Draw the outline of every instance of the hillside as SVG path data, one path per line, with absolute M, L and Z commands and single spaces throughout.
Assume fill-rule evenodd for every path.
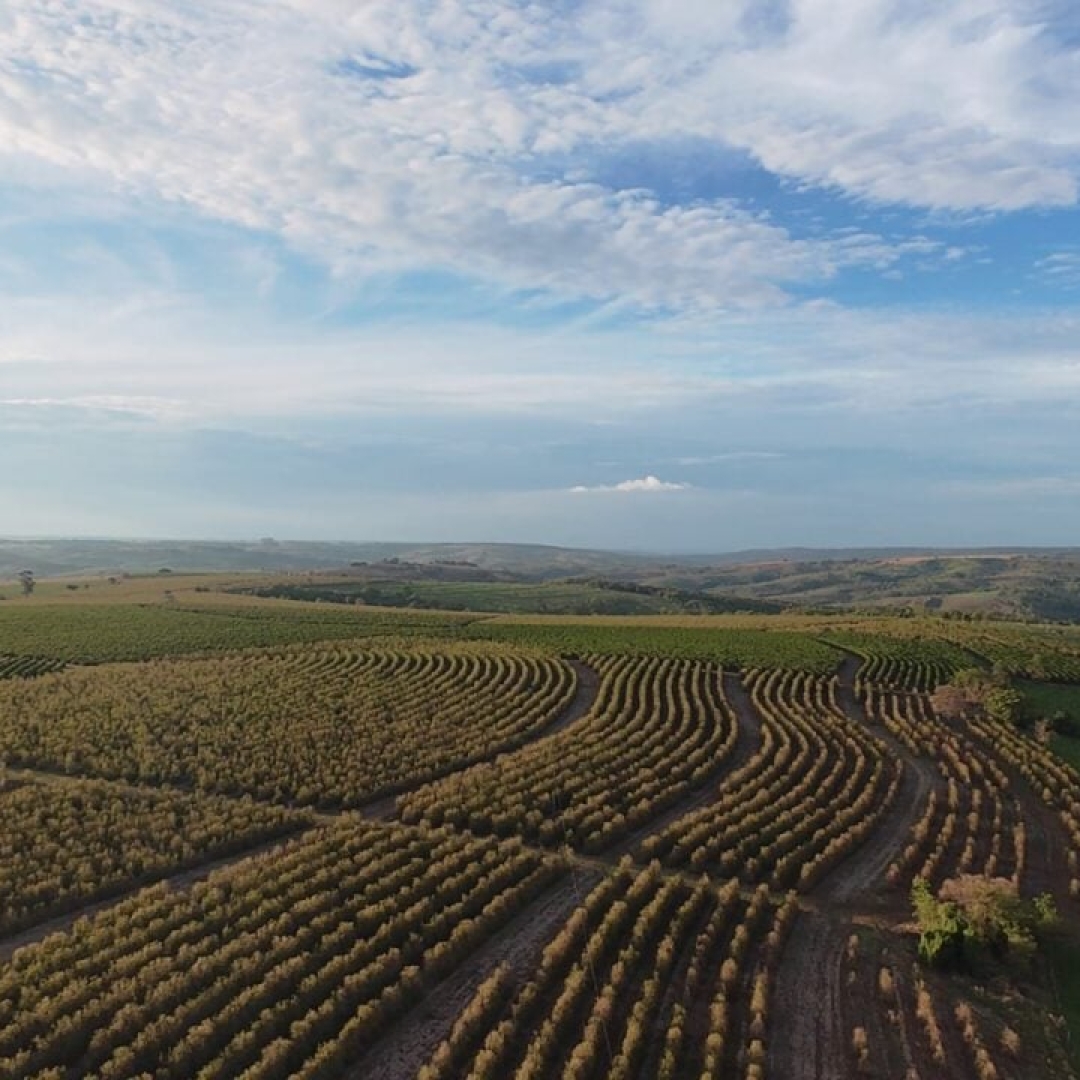
M 265 575 L 271 595 L 485 611 L 581 614 L 717 613 L 736 610 L 903 610 L 1051 621 L 1080 621 L 1080 549 L 1048 549 L 963 551 L 810 549 L 672 556 L 509 544 L 372 544 L 283 541 L 232 542 L 87 539 L 8 539 L 0 539 L 0 582 L 29 567 L 41 579 L 53 577 L 91 578 L 127 574 L 222 572 Z

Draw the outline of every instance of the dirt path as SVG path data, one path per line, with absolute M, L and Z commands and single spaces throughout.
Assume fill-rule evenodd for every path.
M 847 1052 L 852 1034 L 843 1009 L 845 990 L 842 971 L 847 940 L 853 928 L 853 906 L 863 910 L 902 915 L 905 909 L 904 898 L 888 895 L 883 876 L 889 864 L 902 849 L 936 778 L 930 763 L 915 756 L 886 730 L 869 722 L 853 688 L 860 661 L 849 657 L 841 666 L 836 699 L 848 720 L 871 730 L 903 764 L 903 778 L 893 802 L 865 842 L 837 865 L 808 896 L 808 907 L 798 915 L 778 966 L 772 1023 L 767 1044 L 769 1075 L 782 1080 L 846 1080 L 852 1074 Z
M 69 912 L 47 920 L 0 940 L 0 963 L 4 963 L 20 948 L 37 943 L 51 934 L 68 930 L 79 919 L 93 916 L 119 903 L 143 889 L 163 883 L 172 891 L 182 891 L 207 878 L 213 873 L 275 850 L 311 831 L 314 825 L 285 837 L 279 837 L 225 857 L 209 861 L 175 874 L 152 877 L 103 899 L 83 905 Z
M 852 723 L 872 731 L 875 737 L 886 746 L 890 754 L 902 763 L 903 775 L 894 800 L 866 841 L 828 875 L 811 895 L 833 903 L 850 903 L 858 897 L 877 898 L 881 894 L 886 870 L 897 854 L 902 851 L 913 826 L 921 814 L 927 798 L 937 781 L 938 774 L 930 761 L 914 754 L 884 727 L 870 722 L 855 692 L 855 681 L 860 664 L 859 658 L 848 656 L 840 667 L 836 700 L 847 719 Z
M 739 736 L 734 753 L 727 766 L 732 770 L 740 768 L 760 749 L 762 742 L 761 721 L 750 696 L 737 673 L 725 670 L 722 677 L 725 699 L 734 712 L 738 726 Z
M 768 1075 L 779 1080 L 849 1080 L 846 1049 L 851 1033 L 845 1030 L 842 1006 L 843 985 L 842 966 L 850 926 L 841 918 L 829 918 L 817 913 L 802 913 L 797 916 L 780 963 L 772 1009 L 773 1020 L 767 1041 Z
M 486 942 L 445 979 L 426 994 L 423 1000 L 387 1031 L 354 1066 L 347 1075 L 350 1080 L 411 1080 L 446 1036 L 482 981 L 502 962 L 509 965 L 516 986 L 520 986 L 534 972 L 544 947 L 602 876 L 599 871 L 578 866 L 543 893 Z
M 576 657 L 567 657 L 567 662 L 575 671 L 577 678 L 575 693 L 569 702 L 550 723 L 531 732 L 525 741 L 510 748 L 503 746 L 493 749 L 490 753 L 472 760 L 466 764 L 447 769 L 436 776 L 429 776 L 422 780 L 401 785 L 399 789 L 360 806 L 358 810 L 366 819 L 377 821 L 388 821 L 395 817 L 397 799 L 408 791 L 437 779 L 442 779 L 484 761 L 491 760 L 510 750 L 515 750 L 534 741 L 557 734 L 587 715 L 595 703 L 600 683 L 599 673 Z

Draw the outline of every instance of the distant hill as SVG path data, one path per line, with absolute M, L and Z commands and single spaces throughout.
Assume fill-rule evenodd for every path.
M 790 560 L 755 552 L 756 560 L 743 562 L 720 561 L 666 572 L 650 581 L 655 584 L 724 597 L 754 599 L 815 610 L 857 609 L 904 609 L 941 612 L 961 616 L 985 616 L 1058 621 L 1080 621 L 1080 551 L 1074 550 L 1032 553 L 913 553 L 841 558 L 820 552 L 815 559 Z
M 961 616 L 986 616 L 1080 622 L 1080 548 L 1029 549 L 785 549 L 685 555 L 610 552 L 526 544 L 324 543 L 265 539 L 249 542 L 125 540 L 90 538 L 0 538 L 0 579 L 11 579 L 23 568 L 43 577 L 182 572 L 266 573 L 277 578 L 305 577 L 303 592 L 337 590 L 336 600 L 384 597 L 386 602 L 412 606 L 470 606 L 480 610 L 599 610 L 630 613 L 663 610 L 691 612 L 868 609 L 934 611 Z M 551 585 L 545 592 L 508 588 L 527 585 Z
M 356 563 L 383 563 L 394 560 L 421 565 L 466 565 L 478 569 L 533 580 L 588 575 L 619 576 L 664 564 L 655 557 L 526 544 L 330 543 L 265 539 L 248 542 L 108 539 L 104 538 L 0 538 L 0 578 L 8 578 L 28 567 L 40 577 L 82 574 L 151 573 L 165 567 L 175 572 L 340 570 Z

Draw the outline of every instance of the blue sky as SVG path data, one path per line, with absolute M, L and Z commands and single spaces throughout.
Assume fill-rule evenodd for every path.
M 506 540 L 676 551 L 788 545 L 1076 544 L 1080 523 L 1080 19 L 1072 4 L 1031 0 L 776 0 L 596 0 L 550 4 L 485 0 L 167 2 L 163 0 L 9 0 L 0 22 L 0 533 L 390 540 Z

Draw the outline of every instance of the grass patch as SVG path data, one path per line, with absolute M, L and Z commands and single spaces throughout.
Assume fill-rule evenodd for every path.
M 1054 974 L 1059 1004 L 1067 1027 L 1067 1045 L 1074 1070 L 1080 1073 L 1080 945 L 1075 940 L 1062 937 L 1054 941 L 1048 953 Z
M 1023 695 L 1025 708 L 1034 717 L 1049 717 L 1060 711 L 1080 726 L 1080 686 L 1060 683 L 1046 682 L 1023 681 L 1018 684 L 1018 688 Z
M 1073 767 L 1080 770 L 1080 686 L 1057 683 L 1024 681 L 1018 684 L 1023 700 L 1023 711 L 1026 718 L 1032 721 L 1044 718 L 1051 718 L 1059 714 L 1064 715 L 1071 731 L 1055 733 L 1049 745 L 1054 753 Z
M 1051 739 L 1050 748 L 1055 754 L 1080 772 L 1080 738 L 1062 735 L 1056 735 Z

